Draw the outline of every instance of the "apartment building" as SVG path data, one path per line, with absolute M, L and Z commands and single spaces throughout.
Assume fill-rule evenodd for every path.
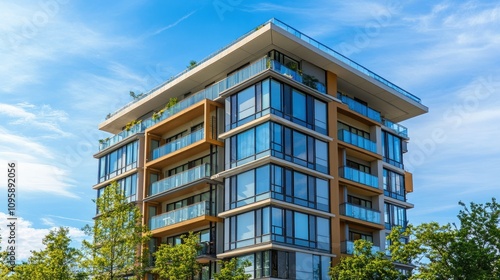
M 406 194 L 413 191 L 412 175 L 404 169 L 403 157 L 409 140 L 407 128 L 397 123 L 428 112 L 419 98 L 413 95 L 279 20 L 272 19 L 190 68 L 148 92 L 143 97 L 124 106 L 99 125 L 99 129 L 114 135 L 100 141 L 98 183 L 94 186 L 98 196 L 113 179 L 120 183 L 131 202 L 136 202 L 143 212 L 143 223 L 148 225 L 153 237 L 148 247 L 152 252 L 162 243 L 178 244 L 182 234 L 192 231 L 199 235 L 202 248 L 198 260 L 204 267 L 199 279 L 210 279 L 217 268 L 216 261 L 235 257 L 251 260 L 252 266 L 246 270 L 254 279 L 326 279 L 330 262 L 337 263 L 341 256 L 352 254 L 354 240 L 365 239 L 374 242 L 374 250 L 386 250 L 386 235 L 393 226 L 406 226 L 408 210 L 414 206 L 406 200 Z M 155 275 L 148 275 L 146 279 L 155 279 Z

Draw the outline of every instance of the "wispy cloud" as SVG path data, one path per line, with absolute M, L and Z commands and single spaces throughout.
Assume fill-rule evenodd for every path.
M 38 106 L 28 103 L 19 103 L 14 105 L 10 104 L 0 103 L 0 116 L 3 115 L 3 118 L 9 120 L 8 124 L 14 126 L 29 126 L 32 133 L 34 128 L 40 130 L 45 134 L 44 137 L 50 136 L 53 132 L 55 135 L 64 137 L 71 136 L 71 134 L 61 129 L 59 124 L 67 121 L 68 117 L 67 113 L 65 111 L 52 109 L 50 105 L 44 105 Z
M 141 39 L 146 39 L 157 35 L 163 32 L 176 26 L 183 21 L 187 19 L 195 13 L 198 11 L 196 10 L 195 10 L 191 12 L 178 19 L 178 20 L 173 23 L 158 29 L 152 32 L 146 34 L 141 37 Z

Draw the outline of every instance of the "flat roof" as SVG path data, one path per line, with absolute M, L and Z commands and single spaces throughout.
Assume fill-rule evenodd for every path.
M 383 117 L 395 122 L 399 122 L 428 112 L 428 108 L 420 103 L 420 99 L 342 55 L 278 20 L 273 19 L 239 38 L 232 43 L 206 58 L 195 67 L 184 71 L 146 93 L 145 97 L 134 101 L 124 106 L 99 125 L 99 129 L 112 133 L 118 133 L 129 121 L 139 118 L 152 111 L 164 105 L 172 97 L 176 97 L 189 92 L 201 90 L 208 84 L 225 78 L 228 73 L 249 62 L 265 55 L 272 49 L 288 52 L 298 57 L 336 74 L 338 78 L 338 90 L 353 94 L 358 98 L 365 101 L 374 109 L 379 111 Z

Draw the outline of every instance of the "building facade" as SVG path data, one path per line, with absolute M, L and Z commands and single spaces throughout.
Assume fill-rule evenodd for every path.
M 413 191 L 412 175 L 404 169 L 403 157 L 409 139 L 407 129 L 398 123 L 429 111 L 420 99 L 284 23 L 273 18 L 196 65 L 166 82 L 109 116 L 98 128 L 114 135 L 100 141 L 98 182 L 94 187 L 99 195 L 114 179 L 122 186 L 127 196 L 142 209 L 143 223 L 148 225 L 153 237 L 148 248 L 153 252 L 162 243 L 178 244 L 182 234 L 192 231 L 199 235 L 202 248 L 198 260 L 204 265 L 199 279 L 210 279 L 217 268 L 216 261 L 236 257 L 250 260 L 252 264 L 246 271 L 256 279 L 326 279 L 330 262 L 337 263 L 341 256 L 352 254 L 354 240 L 361 239 L 372 241 L 376 250 L 386 250 L 386 235 L 393 226 L 407 226 L 407 210 L 414 206 L 406 200 L 406 194 Z

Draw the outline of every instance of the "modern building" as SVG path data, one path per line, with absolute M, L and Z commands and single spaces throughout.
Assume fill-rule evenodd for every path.
M 428 109 L 417 97 L 279 20 L 272 19 L 197 64 L 148 92 L 111 115 L 98 127 L 114 135 L 100 142 L 98 183 L 94 187 L 98 194 L 113 180 L 118 181 L 132 201 L 137 203 L 143 214 L 143 223 L 149 225 L 153 238 L 149 247 L 152 252 L 161 243 L 178 243 L 182 234 L 192 231 L 198 233 L 203 249 L 198 259 L 204 265 L 201 279 L 210 279 L 216 269 L 216 261 L 234 257 L 249 259 L 253 265 L 246 270 L 256 279 L 326 279 L 330 262 L 337 263 L 341 256 L 352 254 L 354 240 L 365 239 L 374 242 L 374 250 L 386 250 L 386 235 L 393 226 L 406 226 L 408 210 L 414 206 L 406 200 L 406 194 L 413 191 L 412 175 L 404 170 L 403 154 L 407 151 L 408 130 L 398 122 L 426 113 Z

